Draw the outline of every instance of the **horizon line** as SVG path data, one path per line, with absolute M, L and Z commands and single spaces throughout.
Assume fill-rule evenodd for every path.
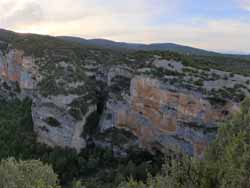
M 0 30 L 4 30 L 9 32 L 13 32 L 17 34 L 37 35 L 43 36 L 56 37 L 54 38 L 65 37 L 72 37 L 81 39 L 86 40 L 103 40 L 116 43 L 133 44 L 142 45 L 146 45 L 165 44 L 171 44 L 180 46 L 184 47 L 193 48 L 199 50 L 203 50 L 209 52 L 222 54 L 227 55 L 238 55 L 249 56 L 250 54 L 250 52 L 246 51 L 225 50 L 209 49 L 196 47 L 196 46 L 185 44 L 181 44 L 177 42 L 149 42 L 151 43 L 143 42 L 130 42 L 124 41 L 114 40 L 107 38 L 103 38 L 99 37 L 93 38 L 85 37 L 79 34 L 79 35 L 70 34 L 68 35 L 59 35 L 47 34 L 31 32 L 27 32 L 17 31 L 0 27 Z

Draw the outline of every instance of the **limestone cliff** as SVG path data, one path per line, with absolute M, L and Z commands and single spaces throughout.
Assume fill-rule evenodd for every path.
M 31 43 L 26 44 L 27 40 L 23 40 L 23 46 L 16 48 L 9 44 L 4 49 L 0 49 L 0 98 L 11 99 L 15 97 L 23 98 L 28 97 L 32 98 L 32 114 L 34 125 L 34 130 L 37 134 L 38 141 L 54 147 L 55 146 L 75 148 L 79 152 L 90 143 L 103 147 L 111 147 L 117 154 L 126 155 L 126 151 L 135 147 L 145 148 L 154 152 L 155 149 L 163 151 L 167 149 L 179 149 L 191 155 L 202 157 L 206 147 L 215 137 L 218 124 L 238 109 L 238 104 L 244 97 L 250 95 L 250 76 L 225 71 L 211 63 L 212 68 L 202 67 L 202 63 L 191 65 L 175 54 L 151 52 L 121 53 L 100 49 L 84 48 L 67 45 L 60 41 L 51 42 L 52 48 L 47 47 L 51 38 L 44 45 L 35 51 L 30 47 Z M 60 43 L 59 47 L 53 44 Z M 67 47 L 61 47 L 61 43 Z
M 118 99 L 113 94 L 106 104 L 106 110 L 100 123 L 103 132 L 113 127 L 128 130 L 138 137 L 140 145 L 152 151 L 156 149 L 163 151 L 172 150 L 180 150 L 190 155 L 202 157 L 207 146 L 216 136 L 218 125 L 230 116 L 234 112 L 238 110 L 238 101 L 232 99 L 228 96 L 222 97 L 219 96 L 220 89 L 230 85 L 226 83 L 231 83 L 233 87 L 239 83 L 243 84 L 250 78 L 234 74 L 234 78 L 229 78 L 226 81 L 223 77 L 229 73 L 211 69 L 205 72 L 200 72 L 207 75 L 208 81 L 204 80 L 205 83 L 209 81 L 209 86 L 206 84 L 197 86 L 195 82 L 202 75 L 198 74 L 200 70 L 185 66 L 181 62 L 161 60 L 155 59 L 137 72 L 135 76 L 127 76 L 127 74 L 118 75 L 131 80 L 129 84 L 130 91 L 127 96 L 125 91 L 119 93 L 122 97 Z M 153 72 L 155 68 L 161 67 L 163 70 L 157 70 L 158 75 L 149 75 L 149 71 Z M 194 75 L 184 73 L 191 68 L 194 72 L 198 72 Z M 215 79 L 209 78 L 215 75 L 214 71 L 221 75 Z M 249 86 L 246 86 L 246 95 L 249 95 Z M 169 77 L 167 71 L 175 71 Z M 114 83 L 120 85 L 125 83 Z M 241 77 L 236 80 L 235 77 Z M 190 81 L 190 77 L 194 82 Z M 141 77 L 136 75 L 141 74 Z M 228 81 L 230 79 L 234 80 Z

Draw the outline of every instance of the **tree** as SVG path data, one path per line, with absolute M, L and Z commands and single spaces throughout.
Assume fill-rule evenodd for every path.
M 134 179 L 130 178 L 128 182 L 125 182 L 121 184 L 118 188 L 199 188 L 201 187 L 199 182 L 199 175 L 196 173 L 199 172 L 199 166 L 196 164 L 199 164 L 199 161 L 186 156 L 182 156 L 180 160 L 176 158 L 166 161 L 165 165 L 163 166 L 162 173 L 157 175 L 158 176 L 153 177 L 149 174 L 146 182 L 136 181 Z
M 216 140 L 207 150 L 205 163 L 206 161 L 206 176 L 210 178 L 206 178 L 206 185 L 210 185 L 215 187 L 224 188 L 232 188 L 237 187 L 246 188 L 250 187 L 250 128 L 250 99 L 246 98 L 241 105 L 240 111 L 233 116 L 230 120 L 224 123 L 220 129 Z
M 53 172 L 53 170 L 50 166 L 46 165 L 45 165 L 41 162 L 37 160 L 23 161 L 17 161 L 13 158 L 11 158 L 6 160 L 2 160 L 0 163 L 0 187 L 3 188 L 59 188 L 57 175 Z

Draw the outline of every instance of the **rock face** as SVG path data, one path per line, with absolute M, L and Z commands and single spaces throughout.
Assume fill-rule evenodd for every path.
M 133 133 L 139 140 L 140 147 L 145 147 L 149 150 L 154 151 L 155 149 L 163 151 L 174 150 L 179 150 L 196 157 L 202 158 L 205 150 L 209 144 L 216 136 L 217 130 L 219 123 L 227 119 L 231 114 L 239 109 L 238 98 L 232 98 L 232 96 L 237 96 L 236 92 L 242 92 L 249 96 L 249 85 L 245 84 L 250 78 L 242 75 L 234 75 L 229 78 L 229 73 L 212 69 L 206 71 L 186 66 L 179 62 L 172 60 L 160 60 L 156 58 L 151 61 L 146 62 L 144 66 L 138 69 L 136 73 L 125 74 L 124 71 L 116 71 L 116 73 L 121 72 L 121 74 L 113 74 L 112 81 L 108 83 L 112 89 L 113 85 L 117 86 L 116 92 L 109 90 L 111 94 L 106 104 L 106 109 L 100 122 L 100 127 L 103 132 L 113 128 L 124 129 Z M 231 91 L 236 93 L 232 95 L 224 95 L 224 90 L 229 93 Z M 235 92 L 233 89 L 236 85 L 243 85 Z M 117 89 L 122 85 L 128 89 L 121 90 Z M 130 80 L 129 83 L 124 85 L 125 80 Z M 229 87 L 228 91 L 225 89 Z
M 190 91 L 162 84 L 157 80 L 141 77 L 137 77 L 132 80 L 131 87 L 131 92 L 130 103 L 126 109 L 118 108 L 117 107 L 115 125 L 122 128 L 130 129 L 137 136 L 138 136 L 142 144 L 151 147 L 157 143 L 164 147 L 176 147 L 189 154 L 201 157 L 207 145 L 212 141 L 216 134 L 216 123 L 225 119 L 230 114 L 237 109 L 237 106 L 230 102 L 220 106 L 212 105 L 206 97 L 199 93 L 190 92 Z
M 23 52 L 19 50 L 10 50 L 5 56 L 1 51 L 0 54 L 0 72 L 2 77 L 6 80 L 17 82 L 19 83 L 21 88 L 26 89 L 31 89 L 35 88 L 35 82 L 34 78 L 36 73 L 37 73 L 33 58 L 28 56 L 24 56 L 24 52 Z
M 81 137 L 83 131 L 83 127 L 86 122 L 86 118 L 92 113 L 96 111 L 96 105 L 89 106 L 88 110 L 85 115 L 81 117 L 81 120 L 77 119 L 70 114 L 68 110 L 70 103 L 74 100 L 76 96 L 58 96 L 50 99 L 44 98 L 39 98 L 33 99 L 32 111 L 32 115 L 34 122 L 34 129 L 38 136 L 38 141 L 46 144 L 50 146 L 59 146 L 64 147 L 73 148 L 80 152 L 81 149 L 86 147 L 85 139 Z

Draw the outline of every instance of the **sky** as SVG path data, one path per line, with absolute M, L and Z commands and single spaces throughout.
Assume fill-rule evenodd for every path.
M 77 36 L 85 38 L 104 38 L 117 41 L 145 43 L 161 43 L 168 42 L 181 44 L 215 51 L 237 53 L 250 53 L 250 0 L 0 0 L 0 28 L 12 30 L 19 32 L 24 32 L 54 35 L 58 36 L 63 35 Z

